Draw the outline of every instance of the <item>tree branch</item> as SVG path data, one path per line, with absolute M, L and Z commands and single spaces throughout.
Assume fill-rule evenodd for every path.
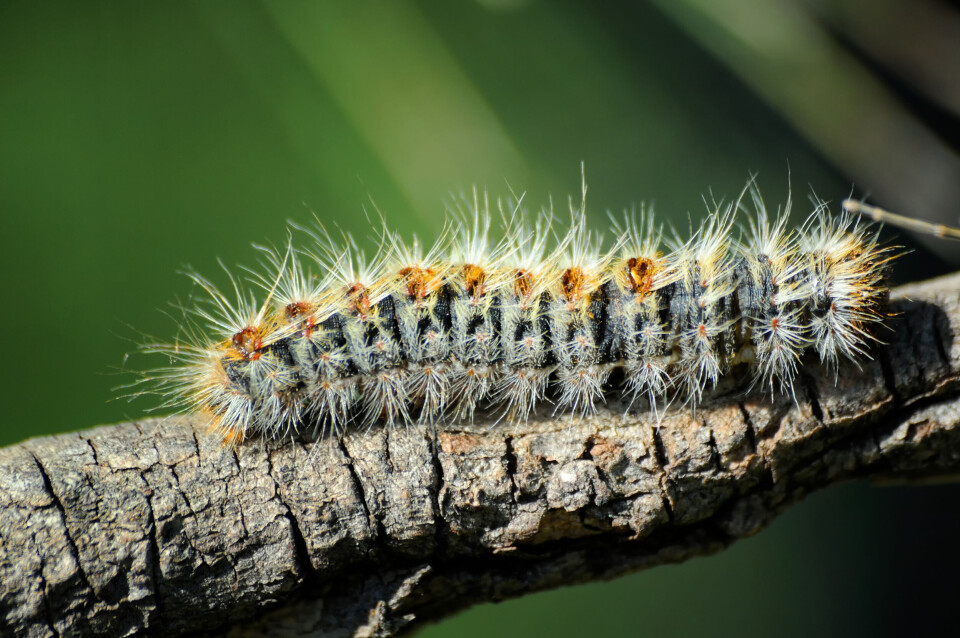
M 861 367 L 844 366 L 837 377 L 810 363 L 794 398 L 727 397 L 692 413 L 684 408 L 668 413 L 659 426 L 648 414 L 627 414 L 615 401 L 594 418 L 543 417 L 517 428 L 488 423 L 443 426 L 436 437 L 424 426 L 351 432 L 342 440 L 250 442 L 234 450 L 224 449 L 191 418 L 140 421 L 34 440 L 0 450 L 0 633 L 29 636 L 213 633 L 258 636 L 265 627 L 292 635 L 312 631 L 324 636 L 399 634 L 470 605 L 577 582 L 600 579 L 716 551 L 765 527 L 775 516 L 813 490 L 847 479 L 911 480 L 948 478 L 960 474 L 960 278 L 959 274 L 894 291 L 891 343 Z

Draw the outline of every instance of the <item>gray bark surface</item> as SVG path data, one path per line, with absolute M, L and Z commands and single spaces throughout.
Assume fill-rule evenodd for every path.
M 960 473 L 960 273 L 893 291 L 891 332 L 869 362 L 843 366 L 836 377 L 813 362 L 806 366 L 794 398 L 729 395 L 697 410 L 673 410 L 658 424 L 649 414 L 629 412 L 614 400 L 590 418 L 542 415 L 524 426 L 444 425 L 436 435 L 424 426 L 351 432 L 341 440 L 254 441 L 229 450 L 192 418 L 151 419 L 32 440 L 0 450 L 0 634 L 17 636 L 226 635 L 390 636 L 403 633 L 473 604 L 621 574 L 716 551 L 763 528 L 778 514 L 814 489 L 849 479 L 912 480 L 950 478 Z

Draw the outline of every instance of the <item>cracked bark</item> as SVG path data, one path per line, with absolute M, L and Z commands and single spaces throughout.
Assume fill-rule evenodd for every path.
M 894 291 L 890 342 L 860 368 L 845 366 L 836 378 L 811 362 L 794 399 L 729 395 L 697 410 L 668 412 L 659 427 L 647 414 L 626 414 L 615 401 L 593 418 L 543 417 L 517 429 L 484 423 L 442 427 L 436 437 L 427 427 L 353 432 L 340 441 L 251 442 L 236 450 L 224 450 L 189 418 L 141 421 L 28 441 L 0 451 L 0 634 L 29 636 L 144 635 L 260 635 L 266 626 L 278 635 L 396 635 L 478 602 L 502 599 L 561 585 L 604 578 L 716 551 L 763 528 L 779 513 L 814 490 L 846 479 L 913 480 L 952 478 L 960 472 L 960 273 Z

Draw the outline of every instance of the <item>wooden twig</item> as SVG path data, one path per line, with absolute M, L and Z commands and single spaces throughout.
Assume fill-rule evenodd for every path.
M 601 579 L 718 550 L 765 527 L 776 515 L 814 489 L 849 479 L 915 480 L 960 474 L 960 278 L 960 273 L 895 291 L 889 343 L 861 367 L 844 366 L 837 377 L 810 362 L 794 397 L 729 397 L 699 409 L 670 411 L 661 422 L 613 403 L 592 418 L 543 417 L 517 428 L 478 421 L 471 426 L 415 427 L 350 432 L 343 440 L 251 442 L 226 450 L 193 419 L 146 420 L 34 440 L 0 450 L 0 633 L 20 636 L 165 635 L 203 632 L 236 636 L 312 632 L 318 636 L 397 635 L 478 602 L 503 599 L 574 582 Z

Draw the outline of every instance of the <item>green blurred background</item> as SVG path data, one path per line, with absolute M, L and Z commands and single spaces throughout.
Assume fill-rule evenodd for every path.
M 531 207 L 578 192 L 585 161 L 591 224 L 602 229 L 606 212 L 652 201 L 661 219 L 681 224 L 706 212 L 701 196 L 734 197 L 754 171 L 769 203 L 784 200 L 790 180 L 800 212 L 807 212 L 808 184 L 834 203 L 853 192 L 902 212 L 956 224 L 960 199 L 960 17 L 951 5 L 933 0 L 755 1 L 750 0 L 575 3 L 514 0 L 457 1 L 404 2 L 0 2 L 0 204 L 4 354 L 10 366 L 0 371 L 6 406 L 0 443 L 145 416 L 151 401 L 111 401 L 130 377 L 120 371 L 160 363 L 126 360 L 143 333 L 171 338 L 170 302 L 192 292 L 181 271 L 187 264 L 217 279 L 219 258 L 229 265 L 254 263 L 253 241 L 284 241 L 286 220 L 308 221 L 313 213 L 365 237 L 364 208 L 378 207 L 394 227 L 431 237 L 442 224 L 444 199 L 477 183 L 498 197 L 524 191 Z M 896 635 L 944 631 L 953 624 L 960 561 L 957 487 L 884 488 L 850 485 L 813 496 L 761 534 L 719 555 L 599 584 L 576 587 L 474 609 L 424 631 L 423 636 L 738 635 Z M 902 237 L 914 251 L 897 269 L 900 281 L 929 276 L 960 264 L 957 245 Z

